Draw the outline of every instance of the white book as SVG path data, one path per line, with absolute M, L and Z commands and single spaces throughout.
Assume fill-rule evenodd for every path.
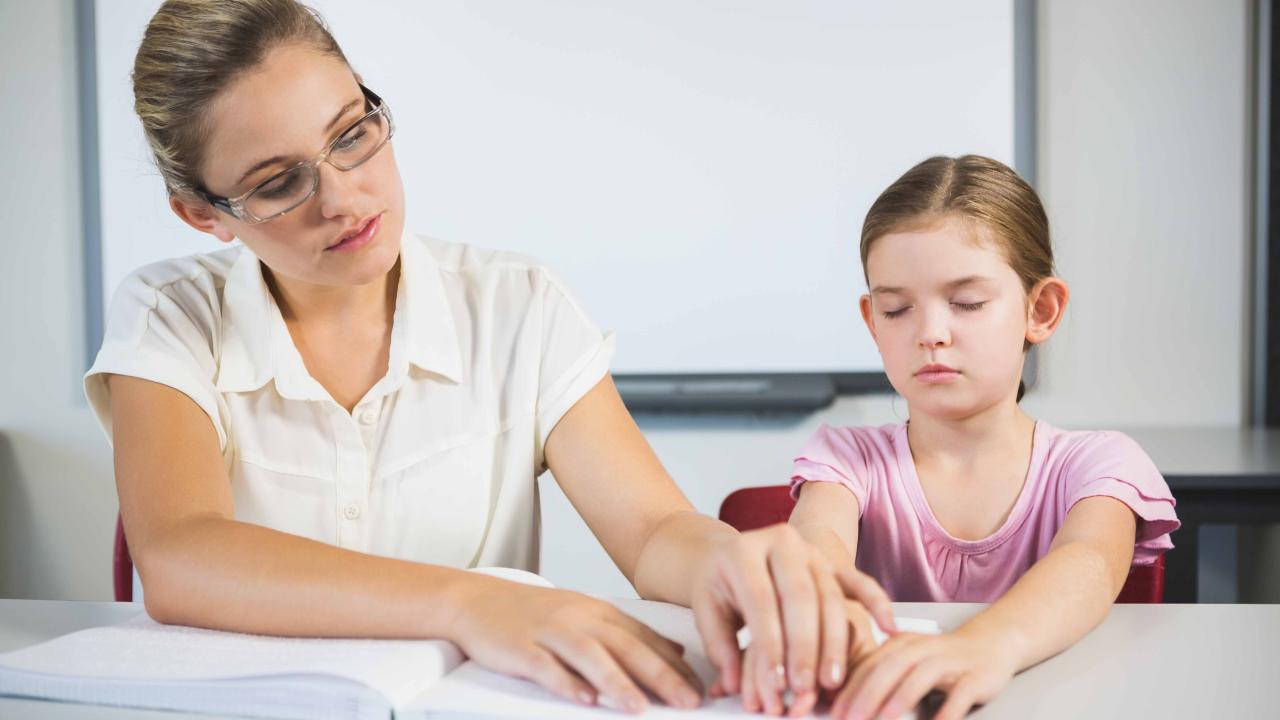
M 468 661 L 454 644 L 438 640 L 378 640 L 289 638 L 251 635 L 158 624 L 143 613 L 124 623 L 80 631 L 0 656 L 0 694 L 73 702 L 267 718 L 374 720 L 430 718 L 585 718 L 618 717 L 616 712 L 569 703 L 532 683 L 494 673 Z M 639 600 L 613 600 L 620 609 L 686 646 L 686 660 L 709 687 L 715 671 L 703 652 L 690 610 L 679 606 Z M 706 701 L 696 716 L 711 718 L 744 716 L 737 697 Z M 939 632 L 934 622 L 898 619 L 900 626 L 919 632 Z M 690 717 L 690 712 L 671 709 L 655 703 L 646 717 Z M 504 577 L 546 585 L 540 577 L 518 571 L 500 571 Z

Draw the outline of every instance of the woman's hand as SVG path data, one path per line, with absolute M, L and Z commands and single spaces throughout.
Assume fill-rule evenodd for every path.
M 683 648 L 605 602 L 574 592 L 529 586 L 498 579 L 478 577 L 462 591 L 451 637 L 471 659 L 494 671 L 531 680 L 570 701 L 588 705 L 600 704 L 631 712 L 642 712 L 649 704 L 642 687 L 676 708 L 695 708 L 701 703 L 702 687 L 696 675 L 682 659 Z
M 946 693 L 946 700 L 932 717 L 936 720 L 959 720 L 975 705 L 989 702 L 1005 688 L 1017 670 L 1017 659 L 1007 645 L 961 631 L 937 636 L 906 633 L 895 636 L 857 663 L 847 683 L 837 696 L 830 716 L 842 720 L 863 720 L 882 717 L 895 718 L 915 709 L 926 695 L 936 689 Z
M 818 689 L 836 690 L 845 678 L 850 636 L 846 598 L 858 599 L 887 631 L 894 630 L 891 603 L 876 581 L 850 567 L 835 568 L 820 550 L 803 539 L 793 527 L 782 524 L 729 537 L 712 551 L 695 574 L 691 606 L 708 656 L 719 672 L 712 694 L 736 694 L 750 682 L 752 693 L 767 713 L 780 714 L 784 690 L 793 691 L 794 704 L 815 702 Z M 744 623 L 750 629 L 752 653 L 743 659 L 735 634 Z
M 758 691 L 752 674 L 744 674 L 742 686 L 742 702 L 744 710 L 753 713 L 765 712 L 771 715 L 779 715 L 784 709 L 788 717 L 800 717 L 811 713 L 817 704 L 820 694 L 830 700 L 838 688 L 827 686 L 824 693 L 814 692 L 793 694 L 792 701 L 789 707 L 783 708 L 780 699 L 771 694 L 763 694 Z M 848 667 L 855 667 L 865 657 L 877 648 L 872 630 L 873 620 L 864 606 L 858 601 L 846 600 L 845 605 L 849 626 Z M 754 657 L 757 652 L 754 645 L 749 645 L 743 653 L 743 667 L 753 667 L 756 661 Z M 713 686 L 712 695 L 723 694 Z

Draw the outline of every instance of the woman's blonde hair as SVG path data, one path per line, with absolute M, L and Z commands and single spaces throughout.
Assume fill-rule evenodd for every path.
M 979 155 L 965 155 L 957 158 L 938 156 L 920 162 L 891 184 L 873 203 L 864 221 L 860 244 L 860 255 L 866 281 L 868 256 L 874 242 L 888 234 L 929 228 L 944 220 L 955 218 L 985 228 L 1021 281 L 1025 292 L 1029 292 L 1042 280 L 1054 275 L 1054 261 L 1047 216 L 1036 192 L 1014 171 L 998 161 Z M 1025 388 L 1020 382 L 1018 400 L 1022 398 Z
M 318 12 L 294 0 L 167 0 L 150 20 L 137 53 L 132 74 L 136 113 L 141 121 L 148 144 L 170 195 L 188 199 L 201 183 L 199 176 L 208 129 L 208 110 L 212 102 L 241 73 L 258 65 L 272 49 L 289 44 L 305 44 L 349 64 Z

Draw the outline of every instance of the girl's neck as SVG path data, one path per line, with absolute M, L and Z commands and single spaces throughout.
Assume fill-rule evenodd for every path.
M 394 314 L 400 269 L 398 260 L 390 271 L 373 282 L 358 286 L 330 286 L 305 283 L 277 276 L 264 266 L 264 278 L 287 324 L 291 326 L 326 327 L 337 330 L 346 329 L 382 327 L 390 324 Z
M 970 467 L 1002 457 L 1021 456 L 1030 448 L 1036 422 L 1023 412 L 1012 395 L 1008 400 L 969 416 L 957 419 L 944 419 L 930 416 L 922 412 L 911 412 L 907 432 L 911 452 L 916 463 L 935 466 Z

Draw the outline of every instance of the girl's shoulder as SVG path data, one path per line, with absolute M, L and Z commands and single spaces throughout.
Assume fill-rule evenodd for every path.
M 880 464 L 895 459 L 901 451 L 900 444 L 905 441 L 905 424 L 891 424 L 879 426 L 835 426 L 822 424 L 811 436 L 797 459 L 865 471 L 867 466 Z
M 1062 430 L 1040 420 L 1037 424 L 1037 442 L 1044 444 L 1043 463 L 1046 469 L 1054 469 L 1072 476 L 1090 476 L 1122 474 L 1160 475 L 1151 458 L 1134 439 L 1122 432 L 1111 430 Z

